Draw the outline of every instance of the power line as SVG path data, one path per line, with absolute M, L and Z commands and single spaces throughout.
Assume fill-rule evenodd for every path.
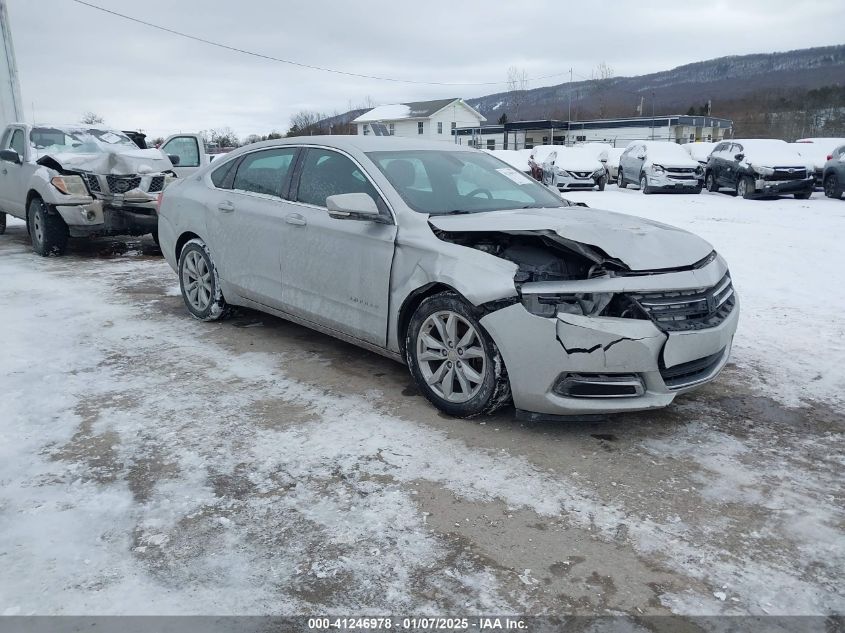
M 174 35 L 219 48 L 271 61 L 292 65 L 302 68 L 352 77 L 399 83 L 441 86 L 475 86 L 506 85 L 508 81 L 494 82 L 432 82 L 372 75 L 319 66 L 277 57 L 232 46 L 166 27 L 108 9 L 83 0 L 71 0 L 72 2 L 139 24 Z M 527 81 L 534 81 L 563 76 L 570 71 L 531 78 Z

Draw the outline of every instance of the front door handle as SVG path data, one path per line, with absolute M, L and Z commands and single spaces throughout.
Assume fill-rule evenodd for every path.
M 232 202 L 226 200 L 218 204 L 218 210 L 224 213 L 230 213 L 234 211 L 234 206 Z
M 307 223 L 306 219 L 301 215 L 297 213 L 293 213 L 285 216 L 285 221 L 290 224 L 297 226 L 305 226 Z

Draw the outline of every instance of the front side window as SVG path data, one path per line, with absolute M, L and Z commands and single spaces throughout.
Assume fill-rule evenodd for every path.
M 424 122 L 420 121 L 422 122 L 418 122 L 418 134 L 423 134 L 424 132 Z
M 303 165 L 297 192 L 297 201 L 321 207 L 326 207 L 326 198 L 333 195 L 352 193 L 367 193 L 378 203 L 380 197 L 373 186 L 360 169 L 351 159 L 337 152 L 327 150 L 311 148 L 307 152 Z
M 200 154 L 196 137 L 183 136 L 170 139 L 161 149 L 165 154 L 179 156 L 179 161 L 177 167 L 198 167 L 200 164 Z
M 15 150 L 23 160 L 24 154 L 24 138 L 23 131 L 19 129 L 15 129 L 12 135 L 9 148 Z
M 259 151 L 246 156 L 238 166 L 233 183 L 233 189 L 274 196 L 282 198 L 282 188 L 296 153 L 296 148 L 284 148 Z
M 509 209 L 566 207 L 571 205 L 529 177 L 489 154 L 462 151 L 420 150 L 370 152 L 368 156 L 385 176 L 406 204 L 413 210 L 431 215 L 482 212 Z

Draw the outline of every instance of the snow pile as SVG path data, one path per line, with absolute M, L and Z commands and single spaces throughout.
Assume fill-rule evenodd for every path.
M 743 161 L 755 165 L 769 167 L 802 167 L 807 166 L 809 161 L 801 156 L 792 145 L 784 141 L 775 139 L 736 139 L 735 142 L 742 146 Z
M 549 154 L 544 162 L 548 163 L 553 161 L 555 168 L 563 170 L 580 171 L 587 171 L 592 172 L 603 168 L 603 165 L 597 157 L 594 149 L 579 147 L 566 147 L 560 146 L 555 148 L 555 151 Z
M 657 164 L 667 167 L 686 168 L 699 166 L 698 162 L 692 159 L 689 154 L 685 151 L 681 145 L 672 142 L 650 141 L 643 142 L 647 149 L 647 162 L 653 164 Z
M 714 142 L 694 142 L 682 145 L 683 149 L 687 151 L 691 158 L 701 163 L 706 163 L 708 160 L 711 153 L 717 144 Z
M 374 122 L 385 120 L 391 120 L 406 119 L 410 117 L 410 107 L 403 104 L 390 104 L 388 105 L 380 105 L 363 114 L 356 118 L 353 122 L 357 123 Z

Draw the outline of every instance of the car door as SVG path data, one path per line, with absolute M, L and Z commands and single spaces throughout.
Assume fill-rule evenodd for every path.
M 720 176 L 720 184 L 727 187 L 736 187 L 739 171 L 739 163 L 735 156 L 742 153 L 743 149 L 741 145 L 737 143 L 731 143 L 727 150 L 723 154 L 723 163 Z
M 722 142 L 715 146 L 708 160 L 708 168 L 717 184 L 721 184 L 721 173 L 723 170 L 726 155 L 730 145 L 730 142 Z
M 640 162 L 637 157 L 642 150 L 642 146 L 638 144 L 631 144 L 625 151 L 620 158 L 620 166 L 623 172 L 626 182 L 638 183 L 639 179 Z
M 208 159 L 200 140 L 197 135 L 188 134 L 176 135 L 168 137 L 159 149 L 169 156 L 179 156 L 178 165 L 174 165 L 173 171 L 180 177 L 185 177 L 193 173 L 208 163 Z
M 25 202 L 27 190 L 29 171 L 26 164 L 29 154 L 29 146 L 26 129 L 21 126 L 11 126 L 3 139 L 2 149 L 10 149 L 17 152 L 20 162 L 16 163 L 11 161 L 0 160 L 0 204 L 3 210 L 23 219 L 26 215 Z
M 337 150 L 310 146 L 300 159 L 291 193 L 294 208 L 287 219 L 294 232 L 282 255 L 283 301 L 291 313 L 321 325 L 379 346 L 386 346 L 390 274 L 397 228 L 387 204 L 362 167 L 348 155 Z M 367 193 L 375 200 L 381 214 L 376 220 L 335 219 L 329 216 L 326 207 L 326 197 L 346 193 Z
M 298 149 L 294 147 L 277 147 L 248 153 L 236 159 L 230 160 L 211 172 L 209 177 L 213 192 L 207 203 L 207 212 L 210 247 L 220 276 L 241 296 L 271 307 L 282 309 L 281 254 L 293 237 L 285 218 L 292 210 L 283 195 L 289 184 Z

